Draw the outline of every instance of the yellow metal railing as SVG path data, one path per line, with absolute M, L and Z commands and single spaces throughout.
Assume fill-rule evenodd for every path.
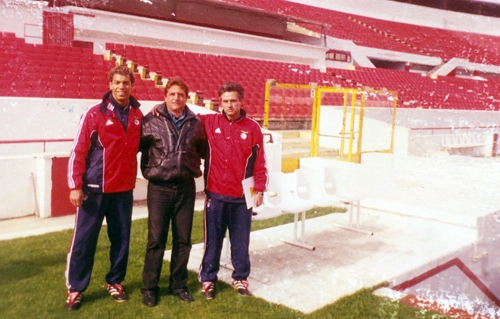
M 311 142 L 310 155 L 314 157 L 318 156 L 319 149 L 320 113 L 322 102 L 322 93 L 328 93 L 343 94 L 342 124 L 341 125 L 339 155 L 340 160 L 351 162 L 361 162 L 363 127 L 365 112 L 365 100 L 371 95 L 387 95 L 392 96 L 393 102 L 392 109 L 390 149 L 376 150 L 376 152 L 385 152 L 392 153 L 394 149 L 394 138 L 396 118 L 396 112 L 398 95 L 396 91 L 380 90 L 374 90 L 370 88 L 359 89 L 357 88 L 347 88 L 319 86 L 315 83 L 306 85 L 279 83 L 273 80 L 268 80 L 266 84 L 264 114 L 264 128 L 268 130 L 269 122 L 269 102 L 272 87 L 280 88 L 299 89 L 309 89 L 313 98 L 312 120 L 311 127 Z M 356 121 L 356 114 L 359 109 L 358 122 L 358 128 L 355 127 Z M 347 152 L 345 149 L 345 140 L 348 139 Z M 347 121 L 349 124 L 349 132 L 346 132 L 346 127 Z M 357 144 L 355 145 L 355 138 L 357 128 Z M 346 118 L 349 109 L 350 119 Z M 348 105 L 350 99 L 350 107 Z

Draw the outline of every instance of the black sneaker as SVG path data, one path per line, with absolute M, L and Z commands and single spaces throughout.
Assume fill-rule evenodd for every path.
M 203 282 L 202 285 L 202 294 L 205 298 L 206 300 L 210 300 L 214 298 L 214 290 L 215 286 L 214 283 L 210 282 Z
M 151 291 L 147 291 L 143 292 L 143 298 L 142 300 L 143 304 L 149 307 L 153 307 L 157 305 L 157 298 L 156 293 L 155 293 Z
M 185 290 L 177 292 L 174 293 L 174 295 L 178 297 L 181 300 L 189 303 L 194 302 L 194 298 Z
M 251 294 L 248 289 L 248 281 L 244 280 L 234 280 L 232 283 L 232 285 L 233 289 L 237 290 L 240 295 L 245 296 L 251 296 Z
M 108 284 L 107 282 L 106 287 L 106 289 L 110 296 L 114 298 L 115 301 L 119 302 L 123 302 L 127 300 L 127 296 L 124 290 L 122 285 L 117 283 L 113 284 Z
M 81 304 L 82 296 L 81 292 L 77 291 L 73 292 L 69 292 L 67 298 L 65 306 L 67 310 L 71 311 L 80 309 Z

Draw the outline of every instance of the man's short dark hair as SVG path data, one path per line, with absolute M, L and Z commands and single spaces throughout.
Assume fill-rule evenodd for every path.
M 134 74 L 133 73 L 131 69 L 124 65 L 119 65 L 121 66 L 117 66 L 111 69 L 108 74 L 108 78 L 109 82 L 112 82 L 115 74 L 118 74 L 126 76 L 128 75 L 132 85 L 134 84 L 135 80 Z
M 175 78 L 169 79 L 165 87 L 164 94 L 166 96 L 168 91 L 171 87 L 176 85 L 183 89 L 186 96 L 187 97 L 189 97 L 189 88 L 187 84 L 183 79 L 176 77 Z
M 244 90 L 242 86 L 239 83 L 235 82 L 227 82 L 220 86 L 218 93 L 218 94 L 220 98 L 222 94 L 226 92 L 237 92 L 240 100 L 242 100 L 244 97 Z

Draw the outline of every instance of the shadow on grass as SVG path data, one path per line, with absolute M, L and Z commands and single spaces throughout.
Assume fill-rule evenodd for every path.
M 8 264 L 2 264 L 0 267 L 0 286 L 10 284 L 10 283 L 28 279 L 39 275 L 45 271 L 48 267 L 52 267 L 57 263 L 64 265 L 65 258 L 66 254 L 56 254 L 58 255 L 53 255 L 42 258 L 39 257 L 11 259 Z

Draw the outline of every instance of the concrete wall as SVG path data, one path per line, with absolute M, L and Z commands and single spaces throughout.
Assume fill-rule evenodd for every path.
M 500 153 L 498 142 L 494 143 L 494 135 L 500 133 L 500 112 L 479 111 L 412 109 L 397 109 L 393 153 L 400 155 L 410 155 L 426 157 L 440 154 L 461 155 L 484 157 L 496 156 Z M 391 133 L 392 109 L 386 108 L 366 107 L 363 124 L 362 152 L 382 151 L 390 149 Z M 343 108 L 338 106 L 323 106 L 320 111 L 319 138 L 319 146 L 325 148 L 340 149 L 343 113 Z M 348 151 L 351 112 L 347 111 L 346 116 L 344 146 L 344 154 Z M 353 129 L 354 133 L 353 152 L 356 153 L 357 142 L 359 137 L 359 113 L 356 113 Z
M 37 204 L 35 198 L 36 179 L 35 172 L 35 161 L 33 156 L 8 156 L 0 158 L 0 201 L 3 205 L 0 205 L 0 219 L 4 219 L 32 215 L 36 214 L 37 210 Z
M 4 144 L 0 143 L 0 198 L 4 204 L 0 206 L 0 219 L 14 218 L 30 215 L 36 215 L 42 217 L 50 217 L 51 182 L 51 157 L 56 156 L 68 156 L 73 142 L 35 143 Z M 0 141 L 13 140 L 74 139 L 80 118 L 87 108 L 100 102 L 97 100 L 55 99 L 23 98 L 0 97 Z M 145 199 L 147 182 L 143 180 L 138 171 L 138 178 L 134 195 L 136 200 Z M 142 102 L 141 110 L 146 113 L 158 102 L 152 101 Z M 203 108 L 192 105 L 193 109 L 199 108 L 199 112 L 211 112 Z
M 75 40 L 94 42 L 94 52 L 99 53 L 104 53 L 105 43 L 110 42 L 121 43 L 142 46 L 224 55 L 306 64 L 318 68 L 324 65 L 326 48 L 321 46 L 315 46 L 231 32 L 150 19 L 134 17 L 132 24 L 129 16 L 121 15 L 112 13 L 71 7 L 63 9 L 75 13 Z
M 47 99 L 35 98 L 1 97 L 0 102 L 0 141 L 11 140 L 30 140 L 53 139 L 73 139 L 76 133 L 78 124 L 81 116 L 88 108 L 100 102 L 99 100 L 74 99 Z M 13 144 L 0 144 L 0 156 L 19 155 L 27 155 L 43 151 L 43 144 L 39 143 Z M 69 152 L 71 148 L 72 142 L 54 142 L 45 144 L 47 152 Z M 141 103 L 141 110 L 146 114 L 156 104 L 162 101 L 145 101 Z
M 435 154 L 444 152 L 455 155 L 484 156 L 494 156 L 498 155 L 498 145 L 496 146 L 497 152 L 493 155 L 494 144 L 493 135 L 500 133 L 500 112 L 490 111 L 454 110 L 403 109 L 398 109 L 398 113 L 396 122 L 398 126 L 404 127 L 409 129 L 408 138 L 408 154 L 419 156 L 431 156 Z M 456 145 L 451 148 L 447 146 L 449 140 L 456 141 Z M 475 142 L 468 141 L 469 137 Z
M 306 167 L 318 170 L 325 166 L 336 166 L 337 186 L 342 187 L 350 186 L 354 196 L 362 192 L 361 206 L 368 208 L 433 220 L 475 228 L 478 224 L 478 218 L 487 214 L 498 211 L 500 207 L 500 197 L 495 195 L 500 187 L 500 182 L 497 177 L 500 171 L 500 162 L 490 158 L 476 158 L 460 156 L 425 157 L 375 153 L 363 154 L 361 164 L 344 162 L 323 158 L 301 158 L 299 167 Z
M 362 152 L 390 150 L 391 146 L 391 119 L 392 117 L 391 110 L 386 108 L 366 108 L 363 123 L 362 148 Z M 320 112 L 320 137 L 319 142 L 321 147 L 339 149 L 341 138 L 343 111 L 343 107 L 323 106 Z M 408 150 L 408 129 L 401 127 L 395 127 L 395 136 L 396 140 L 394 150 L 395 153 L 406 154 Z M 351 116 L 351 112 L 349 110 L 346 114 L 344 145 L 344 153 L 347 153 L 348 148 Z M 355 119 L 353 129 L 354 133 L 353 150 L 356 154 L 356 149 L 359 138 L 359 110 L 355 115 Z
M 16 37 L 25 38 L 27 43 L 43 43 L 42 38 L 43 34 L 42 29 L 43 22 L 42 13 L 42 9 L 47 6 L 42 2 L 35 1 L 29 2 L 6 0 L 0 0 L 0 31 L 7 32 L 15 32 Z
M 412 211 L 419 216 L 472 227 L 477 227 L 478 217 L 500 210 L 500 198 L 496 195 L 500 187 L 500 181 L 496 177 L 500 172 L 500 162 L 493 158 L 476 158 L 468 156 L 445 156 L 423 157 L 373 153 L 364 155 L 361 163 L 373 171 L 376 184 L 372 189 L 371 197 L 380 200 L 364 202 L 372 207 L 377 208 L 384 206 L 387 211 L 392 206 L 387 204 L 388 201 L 403 203 L 412 207 L 418 207 L 422 209 L 403 209 L 400 213 Z
M 51 201 L 52 181 L 51 170 L 53 157 L 68 157 L 73 142 L 53 143 L 32 143 L 2 144 L 2 141 L 54 139 L 74 138 L 80 118 L 87 108 L 100 102 L 97 100 L 53 99 L 0 97 L 0 104 L 0 168 L 0 199 L 4 204 L 0 206 L 0 219 L 14 218 L 30 215 L 36 215 L 40 217 L 51 217 Z M 274 143 L 265 143 L 265 150 L 269 171 L 281 171 L 281 135 L 277 133 L 266 131 L 266 140 Z M 139 169 L 137 176 L 136 187 L 134 191 L 134 200 L 141 200 L 146 198 L 147 181 L 143 178 Z M 141 103 L 141 109 L 144 114 L 148 113 L 154 105 L 161 101 L 146 101 Z M 214 112 L 205 108 L 189 104 L 188 106 L 196 113 L 206 114 Z M 196 179 L 197 191 L 203 191 L 203 178 Z M 141 153 L 137 156 L 139 161 Z

